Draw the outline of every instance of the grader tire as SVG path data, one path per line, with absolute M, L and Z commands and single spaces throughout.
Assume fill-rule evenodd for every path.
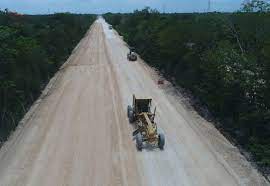
M 164 134 L 160 133 L 158 137 L 158 146 L 162 151 L 164 148 L 165 142 L 165 138 Z
M 143 146 L 143 140 L 141 132 L 140 134 L 139 132 L 136 136 L 136 146 L 139 151 L 141 151 Z
M 127 113 L 129 120 L 130 123 L 133 123 L 134 121 L 134 114 L 133 109 L 129 104 L 127 108 Z
M 137 55 L 133 56 L 132 61 L 137 61 L 137 56 L 135 56 Z
M 129 113 L 132 109 L 132 108 L 129 104 L 127 107 L 127 115 L 129 118 Z

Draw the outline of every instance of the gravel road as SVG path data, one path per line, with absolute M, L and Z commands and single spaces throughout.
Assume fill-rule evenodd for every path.
M 200 117 L 192 108 L 187 106 L 175 89 L 166 80 L 164 85 L 157 85 L 158 74 L 140 59 L 136 62 L 129 62 L 126 58 L 128 48 L 116 31 L 108 29 L 108 24 L 100 17 L 91 27 L 67 61 L 53 77 L 41 96 L 33 105 L 16 130 L 0 150 L 0 186 L 77 186 L 138 185 L 153 186 L 181 185 L 192 186 L 223 186 L 246 185 L 257 186 L 269 184 L 250 164 L 230 142 L 216 130 L 214 126 Z M 157 115 L 156 119 L 160 132 L 164 132 L 166 139 L 166 145 L 163 151 L 153 148 L 146 148 L 140 152 L 136 150 L 135 143 L 132 137 L 133 126 L 129 124 L 126 114 L 127 105 L 131 103 L 133 93 L 140 97 L 151 97 L 155 106 L 157 106 Z

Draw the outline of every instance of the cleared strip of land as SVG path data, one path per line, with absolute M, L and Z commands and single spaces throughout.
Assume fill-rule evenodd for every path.
M 200 118 L 193 110 L 188 108 L 179 100 L 179 96 L 175 95 L 174 91 L 165 86 L 161 87 L 157 85 L 156 74 L 140 59 L 136 62 L 127 62 L 126 55 L 128 48 L 115 31 L 108 29 L 108 25 L 103 19 L 99 19 L 94 24 L 75 50 L 67 62 L 55 76 L 41 97 L 35 104 L 16 131 L 0 151 L 0 185 L 6 186 L 67 185 L 81 186 L 90 185 L 151 185 L 155 186 L 174 185 L 222 186 L 245 185 L 268 185 L 264 178 L 251 166 L 239 152 L 237 148 L 232 145 L 209 123 Z M 160 130 L 165 134 L 166 140 L 165 150 L 161 151 L 157 149 L 145 149 L 141 152 L 137 151 L 132 136 L 133 127 L 128 122 L 126 114 L 126 106 L 131 103 L 133 93 L 142 97 L 152 97 L 154 106 L 157 106 L 157 122 Z

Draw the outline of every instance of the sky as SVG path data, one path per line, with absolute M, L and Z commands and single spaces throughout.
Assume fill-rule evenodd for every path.
M 86 13 L 90 13 L 99 14 L 107 12 L 131 12 L 136 9 L 141 9 L 147 6 L 154 8 L 162 12 L 205 12 L 208 8 L 208 0 L 0 0 L 0 9 L 3 10 L 7 8 L 12 11 L 16 11 L 20 13 L 31 14 L 43 14 L 59 12 Z M 245 0 L 211 0 L 211 11 L 215 11 L 230 12 L 240 9 L 241 3 Z

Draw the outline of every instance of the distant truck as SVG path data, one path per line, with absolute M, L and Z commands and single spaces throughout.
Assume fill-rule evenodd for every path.
M 137 59 L 137 54 L 135 52 L 135 48 L 133 47 L 128 48 L 130 49 L 129 53 L 127 55 L 127 59 L 130 61 L 136 61 Z
M 111 30 L 113 28 L 112 25 L 109 25 L 109 29 Z

